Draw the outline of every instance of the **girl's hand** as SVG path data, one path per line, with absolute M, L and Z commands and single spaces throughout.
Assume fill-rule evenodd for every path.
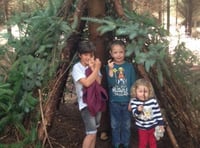
M 144 107 L 142 106 L 144 105 L 140 105 L 137 107 L 138 111 L 142 112 Z
M 164 126 L 162 124 L 160 127 L 159 125 L 159 130 L 163 132 L 165 131 Z

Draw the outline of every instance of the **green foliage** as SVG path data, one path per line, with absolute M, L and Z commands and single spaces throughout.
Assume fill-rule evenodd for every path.
M 37 145 L 34 141 L 36 140 L 37 135 L 36 131 L 37 125 L 37 117 L 38 113 L 36 112 L 33 118 L 30 122 L 31 130 L 27 130 L 24 126 L 22 122 L 26 116 L 30 115 L 35 109 L 38 102 L 37 89 L 40 88 L 41 89 L 47 85 L 48 81 L 52 79 L 61 61 L 60 59 L 61 51 L 65 45 L 67 39 L 75 29 L 77 24 L 77 18 L 71 26 L 56 14 L 62 2 L 63 1 L 54 1 L 56 2 L 50 0 L 50 4 L 48 8 L 44 10 L 39 10 L 34 12 L 30 14 L 26 13 L 21 13 L 12 17 L 8 24 L 11 26 L 17 26 L 19 29 L 19 36 L 14 36 L 6 34 L 4 37 L 7 37 L 8 43 L 4 47 L 0 47 L 2 49 L 6 52 L 2 52 L 2 58 L 10 49 L 14 49 L 14 57 L 11 62 L 7 68 L 8 75 L 3 77 L 0 82 L 0 131 L 4 131 L 6 127 L 10 126 L 15 127 L 18 132 L 20 136 L 19 142 L 9 145 L 9 147 L 24 147 L 33 143 Z M 6 62 L 5 58 L 3 62 Z M 1 63 L 0 67 L 3 67 Z
M 5 47 L 0 48 L 1 53 L 0 54 L 0 82 L 2 82 L 6 80 L 8 76 L 8 73 L 10 68 L 13 63 L 14 59 L 15 61 L 15 56 L 16 56 L 13 52 L 9 51 L 7 51 L 6 45 Z
M 127 57 L 131 57 L 137 64 L 142 64 L 144 65 L 147 72 L 149 72 L 151 68 L 155 65 L 157 70 L 158 75 L 158 79 L 162 86 L 163 80 L 162 75 L 163 71 L 167 73 L 169 76 L 169 72 L 168 69 L 165 69 L 165 63 L 163 62 L 166 56 L 166 55 L 168 48 L 168 41 L 164 38 L 166 38 L 166 31 L 158 26 L 157 25 L 155 20 L 151 17 L 147 15 L 140 15 L 135 12 L 126 10 L 125 13 L 127 19 L 118 18 L 110 17 L 105 17 L 104 19 L 88 18 L 81 18 L 84 20 L 90 21 L 101 24 L 101 25 L 98 29 L 98 31 L 102 34 L 109 33 L 107 32 L 112 32 L 116 37 L 121 38 L 126 38 L 127 40 L 127 45 L 126 49 L 127 51 L 126 55 Z
M 17 73 L 22 74 L 22 79 L 23 77 L 24 81 L 22 84 L 22 86 L 23 90 L 27 91 L 31 91 L 32 90 L 36 87 L 41 87 L 42 84 L 41 83 L 43 80 L 45 72 L 47 69 L 48 65 L 47 61 L 44 60 L 46 59 L 36 58 L 32 57 L 34 56 L 28 55 L 24 55 L 26 56 L 22 56 L 17 60 L 16 60 L 14 65 L 13 65 L 11 70 L 10 73 L 10 79 L 11 81 L 13 77 L 16 78 L 12 75 L 16 75 Z
M 26 133 L 24 127 L 20 127 L 21 125 L 22 124 L 18 124 L 16 127 L 20 130 L 24 130 L 24 136 L 25 138 L 21 141 L 16 142 L 18 143 L 12 143 L 8 145 L 9 144 L 1 144 L 0 142 L 0 147 L 5 148 L 18 148 L 31 147 L 31 143 L 34 143 L 32 144 L 34 148 L 41 148 L 41 144 L 39 143 L 35 143 L 35 141 L 37 137 L 37 129 L 33 128 L 32 127 L 31 131 L 27 132 Z
M 26 130 L 22 123 L 24 117 L 27 112 L 29 112 L 34 109 L 37 102 L 35 98 L 33 98 L 31 94 L 25 91 L 25 92 L 23 95 L 21 100 L 17 100 L 15 97 L 16 91 L 10 88 L 12 88 L 12 87 L 10 83 L 2 83 L 1 81 L 0 86 L 0 131 L 2 134 L 5 129 L 5 127 L 12 126 L 13 126 L 21 133 L 24 138 L 23 141 L 22 141 L 17 144 L 16 143 L 14 144 L 9 145 L 9 147 L 24 147 L 25 145 L 35 141 L 37 137 L 36 130 L 36 128 L 34 131 L 34 127 L 31 132 L 26 131 Z M 4 144 L 0 144 L 0 147 L 8 147 Z
M 193 53 L 193 52 L 185 47 L 185 43 L 183 42 L 182 42 L 176 46 L 174 50 L 174 52 L 172 56 L 172 62 L 173 66 L 172 69 L 171 69 L 176 76 L 176 77 L 179 81 L 181 83 L 185 86 L 187 86 L 189 92 L 191 92 L 191 97 L 189 101 L 193 103 L 194 107 L 199 110 L 200 110 L 200 93 L 199 95 L 200 89 L 200 72 L 197 68 L 197 70 L 192 70 L 194 67 L 200 65 L 200 59 L 198 56 L 198 54 Z
M 15 123 L 21 122 L 23 115 L 22 113 L 18 113 L 16 109 L 17 108 L 15 103 L 14 96 L 13 98 L 14 91 L 10 89 L 10 86 L 12 86 L 8 83 L 0 83 L 0 119 L 1 117 L 0 124 L 0 131 L 2 131 L 6 125 L 9 125 Z
M 177 66 L 174 68 L 179 68 L 176 70 L 180 70 L 180 68 L 182 72 L 183 71 L 185 66 L 190 67 L 194 65 L 194 63 L 199 64 L 199 58 L 190 50 L 185 47 L 185 43 L 183 42 L 182 42 L 176 46 L 174 50 L 173 58 L 173 62 L 174 66 Z M 186 72 L 185 70 L 184 72 Z
M 190 68 L 191 68 L 195 65 L 193 64 L 198 62 L 198 57 L 192 53 L 193 52 L 185 47 L 185 43 L 183 42 L 179 44 L 175 47 L 174 51 L 174 55 L 173 53 L 172 58 L 173 69 L 175 69 L 175 74 L 176 72 L 177 77 L 181 82 L 186 83 L 188 82 L 188 77 L 191 73 Z

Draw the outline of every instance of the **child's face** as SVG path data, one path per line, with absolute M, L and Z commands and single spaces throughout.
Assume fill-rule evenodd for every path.
M 89 66 L 91 60 L 92 62 L 94 58 L 94 54 L 92 53 L 82 53 L 84 54 L 79 54 L 80 61 L 82 65 L 87 66 Z
M 138 99 L 143 100 L 143 101 L 148 99 L 149 95 L 149 91 L 148 87 L 141 85 L 139 85 L 136 90 L 136 95 Z
M 116 64 L 120 64 L 124 62 L 125 54 L 125 49 L 120 45 L 113 45 L 110 51 L 110 54 L 113 59 L 113 60 Z

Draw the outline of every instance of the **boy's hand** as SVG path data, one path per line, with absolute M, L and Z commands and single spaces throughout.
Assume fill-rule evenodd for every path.
M 111 58 L 110 60 L 109 58 L 108 62 L 109 74 L 110 77 L 113 77 L 113 73 L 114 63 Z
M 109 69 L 113 69 L 114 67 L 114 61 L 113 63 L 112 59 L 109 59 L 108 61 L 108 65 Z
M 89 62 L 89 66 L 93 71 L 95 68 L 100 69 L 101 67 L 101 62 L 97 57 L 96 59 L 92 58 L 91 58 Z
M 89 61 L 89 67 L 93 70 L 95 66 L 95 61 L 93 56 Z

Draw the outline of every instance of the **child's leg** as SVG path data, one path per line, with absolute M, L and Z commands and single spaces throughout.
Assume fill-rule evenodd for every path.
M 129 147 L 130 143 L 131 129 L 131 114 L 128 110 L 127 108 L 128 104 L 129 103 L 125 103 L 121 104 L 121 110 L 122 114 L 121 115 L 122 119 L 121 130 L 121 141 L 124 146 L 125 147 Z
M 83 119 L 86 131 L 86 135 L 83 141 L 83 143 L 82 148 L 95 148 L 96 139 L 97 127 L 97 119 L 98 117 L 99 122 L 100 120 L 101 113 L 98 114 L 98 116 L 96 119 L 96 117 L 91 115 L 87 107 L 81 110 L 81 112 L 82 119 Z
M 155 139 L 154 133 L 155 129 L 154 128 L 150 130 L 149 131 L 149 147 L 152 148 L 157 148 L 156 137 Z
M 120 113 L 120 105 L 121 104 L 117 103 L 110 102 L 110 107 L 109 105 L 110 111 L 111 124 L 112 132 L 112 145 L 115 146 L 119 145 L 121 143 L 120 138 L 121 137 L 120 134 L 120 130 L 121 116 L 119 115 Z
M 101 122 L 100 123 L 100 127 L 98 129 L 100 133 L 100 139 L 104 141 L 104 140 L 108 140 L 109 139 L 109 135 L 111 131 L 110 122 L 110 117 L 109 112 L 108 105 L 107 103 L 106 111 L 102 112 Z
M 138 129 L 139 143 L 139 148 L 146 148 L 148 143 L 148 132 L 149 131 L 145 130 Z
M 95 148 L 96 140 L 96 133 L 94 134 L 90 134 L 86 135 L 83 141 L 82 148 Z

